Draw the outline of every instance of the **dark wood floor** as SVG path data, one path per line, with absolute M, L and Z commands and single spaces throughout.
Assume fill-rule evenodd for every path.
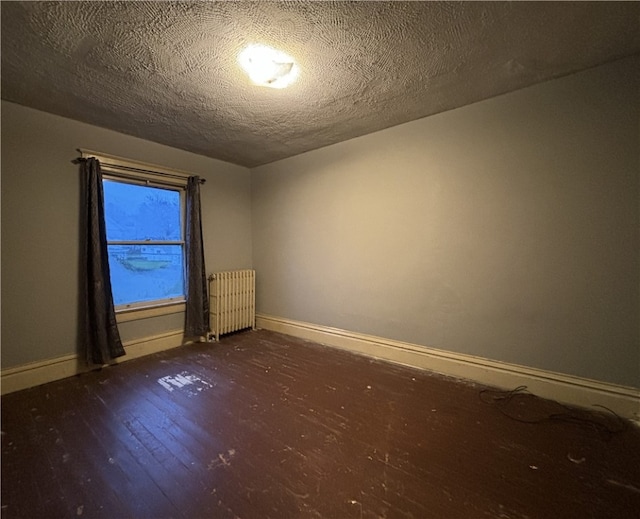
M 102 517 L 107 518 L 368 518 L 580 518 L 640 518 L 640 430 L 628 424 L 624 427 L 609 414 L 570 413 L 553 403 L 517 394 L 511 400 L 498 393 L 479 393 L 484 388 L 381 362 L 266 331 L 233 334 L 216 344 L 191 345 L 2 397 L 2 518 Z

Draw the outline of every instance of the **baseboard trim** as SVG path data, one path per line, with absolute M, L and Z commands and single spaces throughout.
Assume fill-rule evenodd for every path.
M 80 374 L 89 370 L 84 361 L 76 353 L 64 356 L 5 369 L 0 372 L 0 391 L 2 395 Z M 114 363 L 121 363 L 151 354 L 177 347 L 183 343 L 184 335 L 182 330 L 175 330 L 149 337 L 131 340 L 124 343 L 126 355 L 117 359 Z
M 640 389 L 554 372 L 486 359 L 469 355 L 444 351 L 409 343 L 362 334 L 345 330 L 262 314 L 256 314 L 256 327 L 286 334 L 383 360 L 415 368 L 424 369 L 450 376 L 496 387 L 510 389 L 523 385 L 538 396 L 581 407 L 604 406 L 614 411 L 619 415 L 635 421 L 640 422 Z

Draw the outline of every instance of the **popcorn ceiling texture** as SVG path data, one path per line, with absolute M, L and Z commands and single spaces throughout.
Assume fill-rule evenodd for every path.
M 640 52 L 639 3 L 545 2 L 352 2 L 2 2 L 2 97 L 7 100 L 196 153 L 250 167 L 266 163 L 491 97 L 539 82 Z M 283 91 L 252 85 L 237 63 L 237 55 L 249 43 L 263 43 L 287 52 L 298 61 L 301 71 L 297 82 Z

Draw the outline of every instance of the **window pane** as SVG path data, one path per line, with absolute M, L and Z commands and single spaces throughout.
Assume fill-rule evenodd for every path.
M 105 216 L 108 241 L 161 240 L 180 241 L 182 237 L 181 230 L 180 191 L 125 183 L 116 181 L 104 180 Z
M 184 295 L 183 262 L 183 251 L 181 245 L 108 245 L 111 278 L 114 302 L 116 306 L 125 304 L 175 298 L 180 298 Z

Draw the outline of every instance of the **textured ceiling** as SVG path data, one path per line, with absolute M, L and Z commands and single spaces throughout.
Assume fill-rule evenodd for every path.
M 2 97 L 10 101 L 244 166 L 255 166 L 481 100 L 539 82 L 640 52 L 639 3 L 633 2 L 201 2 L 13 2 L 2 2 Z M 301 69 L 298 81 L 287 89 L 275 90 L 250 84 L 237 62 L 237 55 L 249 43 L 263 43 L 285 51 L 296 59 Z

